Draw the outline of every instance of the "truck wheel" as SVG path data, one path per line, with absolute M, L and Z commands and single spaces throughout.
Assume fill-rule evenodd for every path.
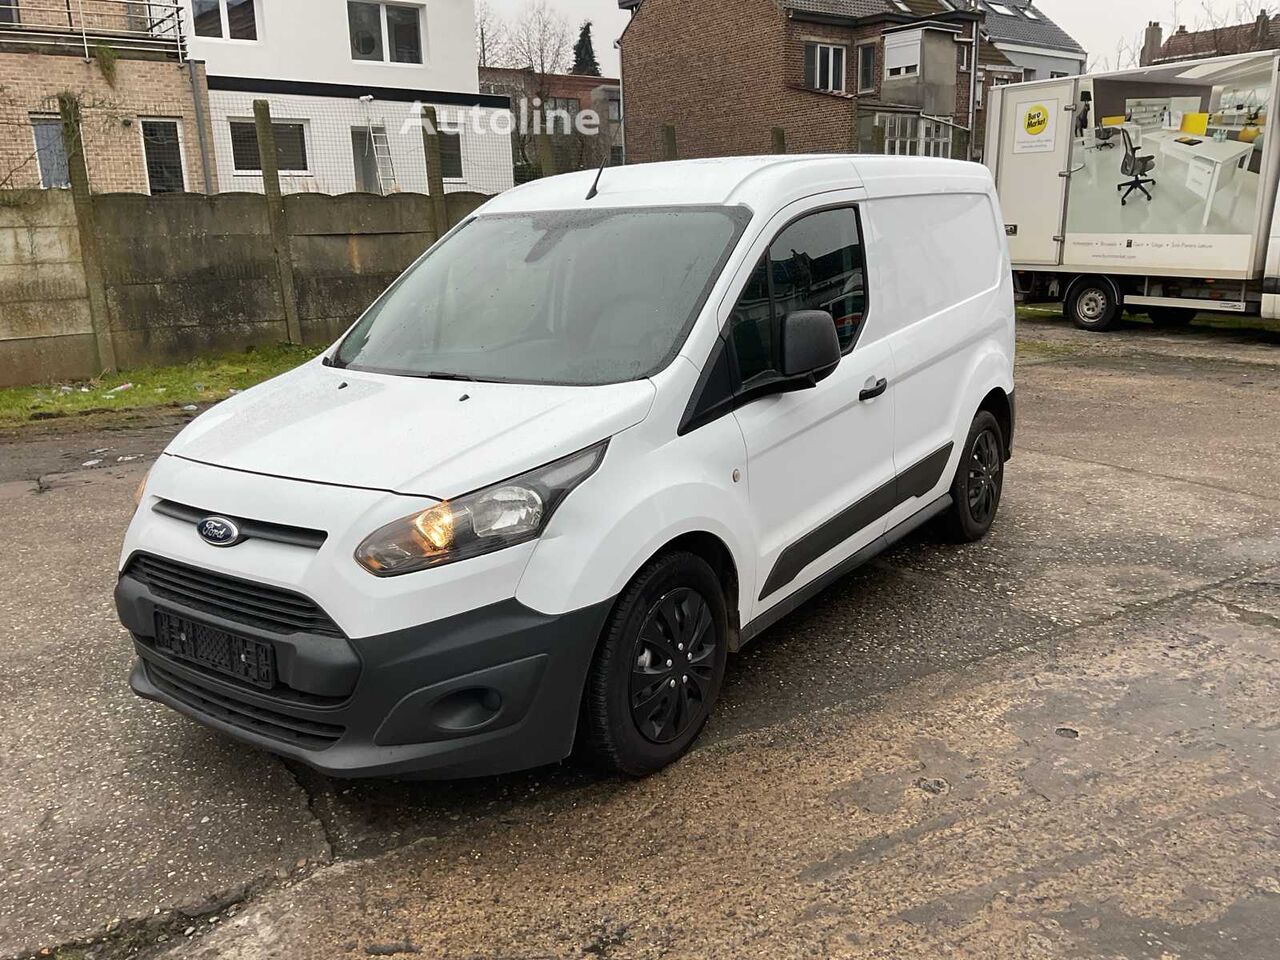
M 999 423 L 990 412 L 983 410 L 974 418 L 951 488 L 952 506 L 944 518 L 946 532 L 955 543 L 974 543 L 985 537 L 993 524 L 1000 504 L 1003 486 L 1005 445 Z
M 583 728 L 592 757 L 607 771 L 638 777 L 654 773 L 678 759 L 699 736 L 718 697 L 726 669 L 728 645 L 728 619 L 723 588 L 712 568 L 701 558 L 685 551 L 660 555 L 640 571 L 623 592 L 608 622 L 587 679 L 583 709 Z
M 1171 328 L 1184 327 L 1191 323 L 1196 315 L 1196 311 L 1182 308 L 1164 307 L 1150 307 L 1147 312 L 1154 325 L 1161 328 Z
M 1072 288 L 1064 304 L 1064 311 L 1079 329 L 1101 333 L 1112 328 L 1120 315 L 1120 307 L 1113 288 L 1109 283 L 1099 278 L 1086 278 Z

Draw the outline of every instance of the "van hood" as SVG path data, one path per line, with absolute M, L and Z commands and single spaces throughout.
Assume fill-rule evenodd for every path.
M 221 403 L 198 418 L 171 443 L 166 453 L 210 465 L 292 479 L 440 498 L 455 497 L 524 472 L 599 442 L 645 419 L 656 392 L 650 380 L 596 387 L 546 386 L 459 382 L 391 376 L 330 368 L 314 361 Z

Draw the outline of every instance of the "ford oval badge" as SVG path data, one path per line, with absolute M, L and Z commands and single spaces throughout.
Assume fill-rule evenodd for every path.
M 228 518 L 217 516 L 211 516 L 203 519 L 197 524 L 197 532 L 202 539 L 213 546 L 222 547 L 229 547 L 241 542 L 241 532 L 237 524 Z

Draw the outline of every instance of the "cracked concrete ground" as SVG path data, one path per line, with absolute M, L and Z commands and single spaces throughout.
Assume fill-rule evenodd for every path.
M 64 953 L 214 957 L 355 957 L 410 949 L 431 957 L 796 957 L 1273 958 L 1280 953 L 1280 350 L 1263 335 L 1195 329 L 1166 337 L 1135 327 L 1104 338 L 1037 321 L 1022 325 L 1018 447 L 997 529 L 986 543 L 958 550 L 922 535 L 850 577 L 764 636 L 736 660 L 705 744 L 681 764 L 643 783 L 603 780 L 572 764 L 517 776 L 458 784 L 336 784 L 235 745 L 127 693 L 128 651 L 109 604 L 116 549 L 140 468 L 135 462 L 37 479 L 12 465 L 62 470 L 84 451 L 113 445 L 90 430 L 0 439 L 0 628 L 11 662 L 0 682 L 0 958 L 73 943 Z M 116 436 L 121 454 L 155 454 L 170 430 L 153 424 Z

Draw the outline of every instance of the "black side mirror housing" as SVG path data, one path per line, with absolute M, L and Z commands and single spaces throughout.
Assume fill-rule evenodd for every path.
M 840 364 L 842 353 L 833 317 L 825 310 L 803 310 L 790 313 L 784 319 L 781 332 L 782 375 L 787 378 L 811 378 L 811 385 L 815 385 L 831 375 Z

